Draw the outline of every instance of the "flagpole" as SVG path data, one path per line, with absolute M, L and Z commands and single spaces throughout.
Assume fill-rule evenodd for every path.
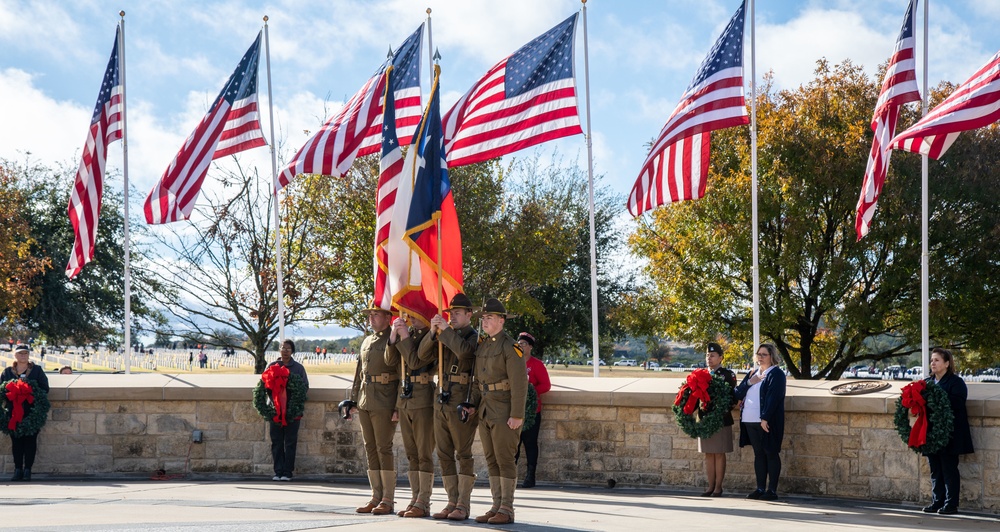
M 751 50 L 751 146 L 752 194 L 752 262 L 753 336 L 753 353 L 757 352 L 760 340 L 760 304 L 759 281 L 758 188 L 758 163 L 756 102 L 755 43 L 755 0 L 750 0 Z M 751 361 L 755 360 L 751 356 Z
M 443 260 L 441 223 L 441 219 L 439 216 L 435 221 L 436 230 L 437 260 L 437 279 L 438 283 L 437 300 L 437 306 L 439 314 L 443 313 L 444 306 L 443 293 Z M 438 377 L 439 393 L 444 393 L 443 366 L 443 344 L 439 336 L 438 345 L 438 363 L 439 373 Z M 435 82 L 439 80 L 440 70 L 439 65 L 435 64 L 432 68 L 432 74 L 437 80 L 432 81 L 431 90 L 429 101 L 433 101 L 434 91 L 439 90 L 439 83 Z M 430 28 L 430 18 L 428 15 L 428 29 Z M 436 56 L 440 61 L 440 53 Z M 430 13 L 430 8 L 428 8 L 428 14 Z
M 273 218 L 275 230 L 276 275 L 277 283 L 279 339 L 279 345 L 285 341 L 285 317 L 283 295 L 283 278 L 282 269 L 279 205 L 279 190 L 276 157 L 272 87 L 269 48 L 268 15 L 263 17 L 264 25 L 265 51 L 268 87 L 268 98 L 271 142 L 270 147 L 274 191 L 273 210 Z
M 590 239 L 591 316 L 592 320 L 592 358 L 594 377 L 598 378 L 600 373 L 599 358 L 598 294 L 597 283 L 595 204 L 591 120 L 590 90 L 589 81 L 589 60 L 586 0 L 581 0 L 582 4 L 584 45 L 585 84 L 586 94 L 586 117 L 587 125 L 586 142 L 588 158 L 589 225 Z
M 431 15 L 432 9 L 428 7 L 426 10 L 427 16 L 427 31 L 428 47 L 429 69 L 430 81 L 433 88 L 435 74 L 434 69 L 434 57 L 433 59 L 434 50 L 432 41 L 431 20 Z
M 118 37 L 119 41 L 119 69 L 121 81 L 121 119 L 123 156 L 124 226 L 124 316 L 124 356 L 125 374 L 131 374 L 131 311 L 130 250 L 129 201 L 128 161 L 128 154 L 126 108 L 126 82 L 124 36 L 125 28 L 124 10 L 119 13 L 121 18 Z
M 924 378 L 929 375 L 929 354 L 930 350 L 929 327 L 929 270 L 928 227 L 929 223 L 928 176 L 929 171 L 928 156 L 925 152 L 921 158 L 922 163 L 921 172 L 921 205 L 922 209 L 921 218 L 921 339 L 922 351 L 921 358 Z M 929 0 L 924 0 L 923 83 L 922 116 L 926 116 L 929 106 L 928 75 L 928 32 Z

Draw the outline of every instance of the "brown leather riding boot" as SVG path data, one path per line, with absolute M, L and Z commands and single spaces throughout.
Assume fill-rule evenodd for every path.
M 449 514 L 455 510 L 458 499 L 458 479 L 457 475 L 442 476 L 444 488 L 448 497 L 448 504 L 439 512 L 432 514 L 433 519 L 443 519 L 448 518 Z

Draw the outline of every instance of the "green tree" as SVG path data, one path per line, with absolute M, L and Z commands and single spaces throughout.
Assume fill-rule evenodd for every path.
M 38 299 L 40 290 L 35 280 L 47 269 L 51 269 L 51 259 L 32 255 L 30 251 L 35 242 L 30 229 L 29 218 L 29 204 L 23 183 L 9 163 L 0 160 L 0 243 L 0 326 L 11 328 L 17 318 L 24 310 L 32 307 Z

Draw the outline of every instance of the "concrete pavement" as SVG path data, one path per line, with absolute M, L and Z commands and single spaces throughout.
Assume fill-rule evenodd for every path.
M 518 490 L 516 500 L 517 524 L 505 526 L 478 525 L 472 520 L 457 522 L 360 515 L 353 512 L 368 499 L 367 486 L 353 482 L 296 481 L 282 484 L 268 480 L 205 480 L 67 479 L 38 477 L 31 483 L 0 483 L 1 528 L 8 531 L 77 531 L 82 530 L 153 531 L 266 532 L 312 530 L 370 530 L 443 531 L 475 528 L 489 530 L 534 531 L 598 531 L 717 530 L 730 527 L 745 530 L 789 531 L 844 530 L 912 530 L 957 531 L 1000 530 L 1000 517 L 968 514 L 951 517 L 923 514 L 917 505 L 891 505 L 853 501 L 790 496 L 772 503 L 746 500 L 743 493 L 726 494 L 721 498 L 702 498 L 693 493 L 653 490 L 540 487 L 529 490 Z M 488 509 L 490 498 L 488 486 L 478 484 L 473 495 L 473 516 Z M 443 490 L 436 485 L 432 512 L 444 506 Z M 396 489 L 397 505 L 410 499 L 405 484 Z

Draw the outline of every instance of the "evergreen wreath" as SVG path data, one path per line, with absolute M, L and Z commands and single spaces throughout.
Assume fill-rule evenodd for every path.
M 526 404 L 524 419 L 522 426 L 522 433 L 531 430 L 535 423 L 537 417 L 538 399 L 537 391 L 533 385 L 530 382 L 527 389 Z
M 954 415 L 947 392 L 934 382 L 929 380 L 922 394 L 926 404 L 928 426 L 925 445 L 917 447 L 910 447 L 914 452 L 926 455 L 937 453 L 947 446 L 952 436 L 954 424 Z M 911 427 L 909 421 L 909 410 L 902 405 L 902 395 L 896 400 L 896 411 L 894 417 L 894 422 L 896 430 L 903 442 L 909 446 Z
M 45 390 L 40 387 L 34 379 L 29 379 L 25 381 L 31 386 L 34 400 L 33 404 L 24 404 L 25 414 L 14 430 L 9 429 L 9 424 L 13 411 L 13 405 L 7 394 L 7 385 L 19 379 L 10 379 L 0 383 L 0 399 L 2 399 L 2 408 L 0 408 L 0 429 L 6 434 L 16 437 L 35 435 L 40 431 L 46 422 L 51 405 Z
M 307 388 L 300 375 L 290 374 L 287 382 L 286 389 L 288 403 L 286 409 L 286 419 L 293 420 L 304 416 Z M 271 423 L 277 414 L 275 406 L 271 398 L 270 390 L 265 387 L 263 379 L 260 379 L 253 391 L 253 405 L 258 414 Z
M 691 414 L 684 414 L 683 406 L 692 392 L 691 388 L 682 386 L 680 404 L 675 404 L 672 408 L 678 425 L 684 433 L 693 438 L 709 438 L 718 432 L 724 426 L 724 415 L 726 410 L 732 407 L 733 390 L 721 375 L 713 374 L 708 390 L 710 400 L 706 410 L 702 404 Z

